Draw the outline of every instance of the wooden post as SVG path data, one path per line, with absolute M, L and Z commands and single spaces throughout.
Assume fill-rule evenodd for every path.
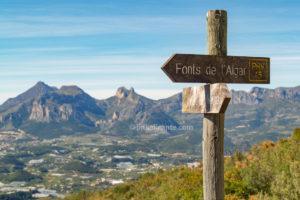
M 223 10 L 212 10 L 207 12 L 207 51 L 208 55 L 214 55 L 227 56 L 227 12 Z
M 225 200 L 224 179 L 224 113 L 220 113 L 218 114 L 204 114 L 203 127 L 203 182 L 204 200 Z M 227 12 L 223 10 L 212 10 L 207 12 L 207 50 L 209 55 L 216 55 L 227 56 Z

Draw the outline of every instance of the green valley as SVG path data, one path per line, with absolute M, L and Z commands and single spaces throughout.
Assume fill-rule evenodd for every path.
M 240 200 L 244 199 L 259 200 L 286 200 L 298 200 L 300 197 L 300 128 L 297 127 L 290 138 L 282 138 L 276 143 L 269 141 L 262 142 L 260 145 L 253 146 L 249 152 L 245 154 L 237 151 L 231 156 L 225 157 L 225 188 L 227 200 Z M 126 199 L 144 200 L 183 199 L 191 200 L 192 199 L 202 199 L 203 192 L 202 187 L 202 165 L 196 168 L 178 167 L 167 171 L 161 170 L 155 173 L 147 173 L 141 176 L 139 180 L 129 182 L 104 190 L 89 192 L 83 191 L 73 196 L 65 198 L 65 200 L 84 200 L 113 199 L 117 200 Z

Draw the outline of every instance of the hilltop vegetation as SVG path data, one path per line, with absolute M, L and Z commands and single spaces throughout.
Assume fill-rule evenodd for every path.
M 63 168 L 68 171 L 74 171 L 84 173 L 97 173 L 97 170 L 96 169 L 92 167 L 82 163 L 78 161 L 72 161 L 74 162 L 67 163 Z
M 17 171 L 3 177 L 1 177 L 1 181 L 2 179 L 3 181 L 8 183 L 11 182 L 16 181 L 20 181 L 29 182 L 34 180 L 36 181 L 40 181 L 41 179 L 41 178 L 26 171 L 20 170 Z
M 247 154 L 243 154 L 237 151 L 230 157 L 225 157 L 225 184 L 226 200 L 233 200 L 247 199 L 256 200 L 295 200 L 300 199 L 300 128 L 296 128 L 291 137 L 287 139 L 280 139 L 277 143 L 271 142 L 263 142 L 259 145 L 255 145 Z M 125 199 L 182 199 L 202 199 L 203 194 L 202 175 L 202 166 L 192 169 L 181 167 L 168 171 L 159 170 L 156 174 L 148 173 L 142 176 L 139 180 L 122 184 L 104 191 L 97 191 L 89 192 L 83 191 L 73 196 L 68 197 L 64 200 L 74 200 Z

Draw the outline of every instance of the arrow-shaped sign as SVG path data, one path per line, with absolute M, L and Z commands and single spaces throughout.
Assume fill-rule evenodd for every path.
M 162 67 L 162 69 L 168 76 L 173 82 L 182 82 L 205 83 L 247 83 L 266 84 L 270 83 L 270 58 L 258 57 L 223 56 L 204 55 L 182 54 L 174 54 Z

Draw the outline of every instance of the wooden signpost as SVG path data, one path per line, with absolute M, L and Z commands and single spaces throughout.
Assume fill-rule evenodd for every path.
M 182 105 L 182 113 L 204 113 L 203 126 L 203 182 L 204 200 L 224 200 L 225 196 L 224 185 L 224 114 L 231 98 L 230 93 L 227 87 L 226 83 L 252 83 L 266 84 L 270 83 L 270 59 L 262 57 L 249 57 L 227 56 L 227 12 L 223 10 L 212 10 L 207 13 L 207 47 L 208 55 L 174 54 L 161 68 L 173 82 L 210 83 L 206 85 L 187 88 L 183 88 Z

